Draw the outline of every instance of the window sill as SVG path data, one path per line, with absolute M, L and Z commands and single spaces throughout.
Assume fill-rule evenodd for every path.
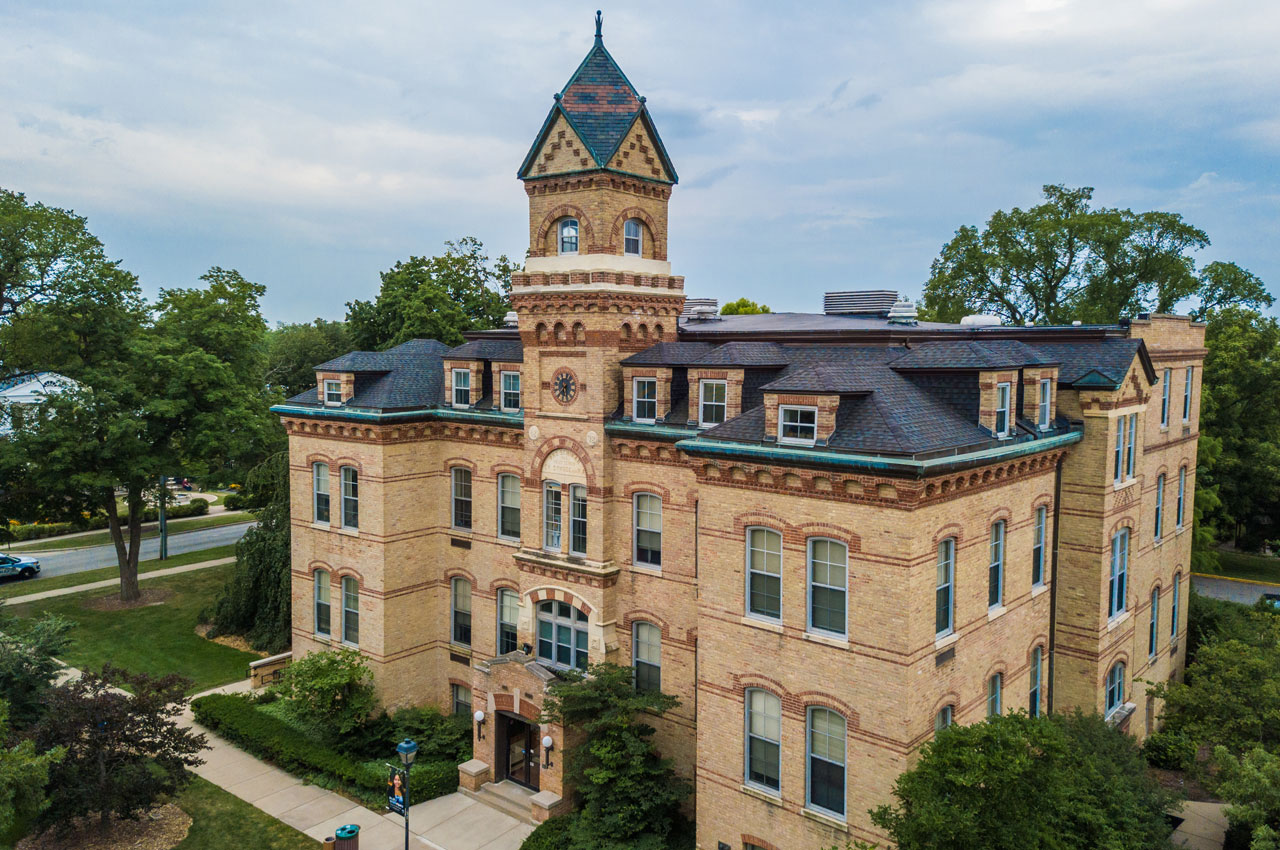
M 1125 480 L 1122 482 L 1115 482 L 1113 479 L 1113 491 L 1117 492 L 1131 486 L 1135 485 L 1137 481 L 1136 477 Z
M 1031 597 L 1034 598 L 1044 593 L 1050 589 L 1047 583 L 1041 583 L 1033 586 L 1031 590 Z
M 468 658 L 472 657 L 472 646 L 461 644 L 451 641 L 449 645 L 450 647 L 450 651 L 458 654 L 467 656 Z
M 329 523 L 323 522 L 313 522 L 309 524 L 312 529 L 320 531 L 326 531 L 335 530 L 335 527 Z
M 849 828 L 847 822 L 834 815 L 828 814 L 806 807 L 801 809 L 802 816 L 816 821 L 830 828 L 840 831 L 847 832 Z
M 848 649 L 850 646 L 848 639 L 839 637 L 834 635 L 827 635 L 806 631 L 802 636 L 804 640 L 836 648 L 844 649 Z
M 472 535 L 475 529 L 467 527 L 468 528 L 454 526 L 450 526 L 449 530 L 451 534 Z
M 344 647 L 352 649 L 359 649 L 359 644 L 350 642 L 342 639 L 341 644 Z
M 784 805 L 780 795 L 759 789 L 743 783 L 740 787 L 741 792 L 772 805 L 783 807 Z
M 456 410 L 468 410 L 472 407 L 470 404 L 464 405 L 454 404 L 450 406 Z
M 959 637 L 958 633 L 952 631 L 952 633 L 936 639 L 934 644 L 935 650 L 940 650 L 946 647 L 954 644 L 958 641 Z
M 331 527 L 334 532 L 351 537 L 359 537 L 360 532 L 358 528 L 355 528 L 343 526 Z
M 814 447 L 816 443 L 816 440 L 799 440 L 783 438 L 779 438 L 776 442 L 780 445 L 803 447 Z
M 988 609 L 987 618 L 989 622 L 994 620 L 1004 615 L 1009 609 L 1003 605 L 999 605 L 999 606 Z
M 328 634 L 316 632 L 313 634 L 313 638 L 318 641 L 322 641 L 328 643 L 333 643 L 333 638 L 332 634 Z
M 1108 620 L 1107 628 L 1108 632 L 1112 631 L 1130 619 L 1131 612 L 1127 610 Z
M 652 575 L 661 575 L 662 569 L 660 565 L 649 565 L 632 561 L 627 562 L 632 569 L 640 572 Z
M 517 546 L 521 545 L 521 539 L 517 537 L 508 537 L 499 535 L 495 538 L 498 543 Z
M 743 616 L 740 621 L 744 625 L 763 630 L 776 633 L 781 635 L 785 632 L 782 623 L 765 620 L 756 617 L 748 616 Z

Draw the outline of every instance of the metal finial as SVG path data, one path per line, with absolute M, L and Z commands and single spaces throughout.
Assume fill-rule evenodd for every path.
M 602 39 L 602 12 L 597 9 L 595 20 L 596 29 L 595 36 L 596 39 Z

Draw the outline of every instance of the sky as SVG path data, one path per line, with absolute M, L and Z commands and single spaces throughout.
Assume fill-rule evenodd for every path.
M 689 296 L 756 299 L 777 310 L 820 311 L 824 290 L 891 289 L 918 298 L 938 251 L 960 225 L 980 225 L 997 209 L 1034 205 L 1044 184 L 1092 185 L 1099 205 L 1177 211 L 1212 238 L 1196 261 L 1234 260 L 1280 291 L 1280 7 L 1266 0 L 909 0 L 869 3 L 651 2 L 603 8 L 605 45 L 646 101 L 681 179 L 671 198 L 669 257 Z M 271 322 L 343 318 L 349 300 L 375 297 L 381 272 L 405 257 L 440 253 L 446 240 L 475 235 L 493 255 L 522 256 L 527 246 L 527 205 L 516 171 L 560 89 L 593 44 L 595 3 L 528 2 L 94 2 L 5 0 L 0 18 L 0 186 L 87 216 L 90 228 L 153 295 L 161 287 L 192 286 L 211 265 L 234 269 L 267 287 L 262 310 Z

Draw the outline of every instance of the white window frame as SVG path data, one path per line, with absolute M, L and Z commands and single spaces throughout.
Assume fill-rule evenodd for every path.
M 588 536 L 587 497 L 587 489 L 585 485 L 576 484 L 569 486 L 569 551 L 571 555 L 582 556 L 587 555 Z M 582 546 L 575 545 L 580 530 Z
M 359 530 L 359 472 L 355 467 L 349 466 L 340 467 L 341 509 L 340 520 L 342 528 L 354 530 Z M 354 522 L 348 523 L 348 507 L 349 503 L 353 507 Z M 349 481 L 347 472 L 351 473 Z
M 1012 396 L 1012 383 L 1002 382 L 996 386 L 997 395 L 996 404 L 995 436 L 1000 439 L 1008 438 L 1012 432 L 1012 418 L 1011 414 Z M 1003 427 L 1000 421 L 1003 415 Z
M 1033 562 L 1032 587 L 1039 587 L 1044 586 L 1046 573 L 1045 566 L 1045 554 L 1047 547 L 1047 506 L 1041 506 L 1036 509 L 1033 527 Z
M 472 531 L 474 524 L 474 517 L 472 496 L 473 492 L 472 488 L 473 476 L 471 470 L 465 467 L 455 466 L 450 469 L 451 482 L 450 527 L 455 530 L 466 531 Z M 460 509 L 465 502 L 466 510 L 466 524 L 460 524 L 459 519 Z
M 1130 529 L 1125 527 L 1118 530 L 1112 537 L 1111 548 L 1109 586 L 1108 619 L 1113 620 L 1127 611 L 1127 586 L 1130 539 Z
M 814 406 L 792 405 L 778 405 L 778 442 L 782 444 L 808 446 L 812 446 L 816 444 L 817 421 L 818 408 Z M 784 436 L 784 430 L 787 424 L 793 425 L 797 430 L 801 428 L 812 428 L 813 436 L 809 438 Z M 788 412 L 803 413 L 812 413 L 814 421 L 811 425 L 797 421 L 792 423 L 786 423 L 786 416 Z
M 775 529 L 765 526 L 748 526 L 745 531 L 746 578 L 745 599 L 745 607 L 746 616 L 770 622 L 782 622 L 782 593 L 783 541 L 782 534 Z M 756 575 L 776 579 L 778 586 L 778 611 L 776 615 L 754 611 L 752 607 L 752 577 Z M 776 574 L 764 569 L 757 569 L 754 565 L 753 552 L 760 552 L 763 559 L 762 563 L 767 566 L 768 557 L 773 554 L 777 555 L 778 569 Z M 766 532 L 765 540 L 776 540 L 778 548 L 776 554 L 767 548 L 756 549 L 752 543 L 755 531 Z
M 1154 658 L 1158 651 L 1158 620 L 1160 593 L 1160 588 L 1158 584 L 1152 591 L 1149 630 L 1149 657 Z
M 935 594 L 935 641 L 954 633 L 955 621 L 955 561 L 956 541 L 954 537 L 949 537 L 938 543 L 937 576 Z M 944 628 L 938 629 L 938 614 L 945 611 L 946 623 Z M 945 592 L 945 605 L 942 598 Z
M 744 733 L 744 784 L 775 797 L 780 796 L 782 767 L 781 736 L 781 699 L 769 691 L 758 688 L 749 688 L 744 691 L 745 726 Z M 777 754 L 776 763 L 778 787 L 772 787 L 766 783 L 757 781 L 752 778 L 752 760 L 751 743 L 753 738 L 776 747 Z M 767 727 L 758 733 L 753 730 L 752 719 L 758 715 L 760 719 L 760 726 Z M 755 711 L 754 698 L 756 694 L 762 695 L 760 711 Z M 766 737 L 772 733 L 777 737 Z M 776 709 L 776 713 L 768 709 Z
M 570 669 L 585 670 L 589 662 L 589 617 L 574 605 L 556 600 L 545 600 L 537 603 L 535 610 L 535 655 L 542 662 L 559 669 Z M 568 646 L 570 663 L 565 665 L 558 657 L 560 630 L 567 628 L 571 642 Z M 542 655 L 542 626 L 544 622 L 551 626 L 550 645 L 550 656 Z M 561 605 L 571 610 L 567 617 L 559 612 Z M 579 641 L 579 635 L 583 636 L 583 640 Z
M 328 639 L 332 637 L 331 577 L 329 572 L 321 569 L 316 571 L 313 576 L 314 587 L 313 596 L 313 620 L 314 632 L 317 636 Z M 320 626 L 320 606 L 324 606 L 327 627 L 322 630 Z
M 518 634 L 519 606 L 519 594 L 510 588 L 499 588 L 496 601 L 497 609 L 497 626 L 496 645 L 499 656 L 519 649 Z M 510 629 L 512 648 L 503 650 L 504 630 L 507 626 Z M 511 610 L 512 618 L 507 620 L 508 606 Z
M 569 217 L 560 220 L 557 229 L 557 254 L 562 255 L 577 255 L 580 250 L 580 223 L 577 218 Z M 572 229 L 573 249 L 565 249 L 566 232 L 568 229 Z
M 1154 534 L 1153 543 L 1158 544 L 1163 540 L 1164 520 L 1164 491 L 1166 487 L 1166 476 L 1164 472 L 1157 476 L 1156 483 L 1155 511 L 1154 524 Z
M 639 219 L 631 218 L 624 223 L 624 255 L 638 257 L 643 255 L 643 224 Z M 633 239 L 635 243 L 635 251 L 629 250 L 629 243 Z M 630 232 L 633 226 L 635 230 L 634 235 Z
M 1003 674 L 998 672 L 990 676 L 987 683 L 986 712 L 988 717 L 998 716 L 1002 714 L 1002 704 Z
M 314 462 L 312 466 L 312 476 L 313 482 L 312 493 L 313 523 L 327 525 L 331 523 L 332 517 L 332 509 L 330 471 L 329 463 L 324 462 Z M 322 496 L 324 500 L 324 516 L 321 518 L 320 501 Z
M 1123 661 L 1116 661 L 1108 672 L 1106 679 L 1105 700 L 1105 718 L 1109 718 L 1125 704 L 1125 665 Z
M 471 647 L 474 636 L 472 631 L 473 621 L 472 589 L 470 581 L 463 577 L 455 577 L 450 580 L 451 593 L 450 598 L 450 643 L 456 646 Z M 459 638 L 459 627 L 467 629 L 466 641 Z M 459 592 L 465 588 L 465 593 Z M 465 623 L 461 620 L 465 616 Z
M 504 412 L 518 412 L 522 407 L 521 392 L 521 373 L 517 371 L 501 371 L 499 381 L 500 409 Z M 508 403 L 508 394 L 514 394 L 515 402 L 514 406 Z M 507 383 L 509 378 L 514 379 L 515 388 L 509 389 Z
M 1005 564 L 1005 555 L 1007 527 L 1004 520 L 998 520 L 991 525 L 990 532 L 989 546 L 988 593 L 988 611 L 996 610 L 1004 606 Z M 994 589 L 995 601 L 992 601 L 992 593 Z
M 1191 417 L 1191 403 L 1193 388 L 1193 382 L 1194 366 L 1186 367 L 1184 391 L 1184 400 L 1182 421 L 1185 423 L 1189 422 Z
M 1039 388 L 1040 396 L 1038 404 L 1038 425 L 1041 430 L 1047 430 L 1050 426 L 1050 419 L 1052 392 L 1052 380 L 1047 378 L 1042 378 L 1039 382 Z
M 699 397 L 698 412 L 699 428 L 709 428 L 721 424 L 727 419 L 727 382 L 723 380 L 699 380 Z M 720 408 L 722 416 L 718 422 L 712 421 L 707 418 L 706 413 L 708 406 Z M 719 388 L 723 396 L 723 401 L 708 400 L 706 396 L 708 388 Z
M 812 537 L 807 540 L 806 551 L 806 608 L 807 630 L 812 633 L 847 639 L 849 610 L 848 599 L 848 546 L 843 542 L 834 538 L 822 537 Z M 815 589 L 823 589 L 839 593 L 843 600 L 843 616 L 840 630 L 835 630 L 815 625 L 813 616 L 815 607 Z M 814 555 L 816 544 L 826 543 L 829 555 L 833 550 L 843 552 L 843 568 L 839 571 L 842 584 L 838 585 L 831 583 L 831 571 L 840 566 L 839 562 L 828 560 L 819 562 L 828 566 L 828 582 L 820 582 L 815 577 L 815 569 L 817 562 Z
M 652 424 L 656 422 L 657 408 L 657 377 L 633 377 L 632 408 L 632 417 L 635 422 L 641 423 Z M 641 398 L 639 390 L 640 384 L 651 384 L 653 391 L 652 398 Z M 652 405 L 654 415 L 647 417 L 643 417 L 639 414 L 641 401 Z
M 1129 419 L 1128 436 L 1128 443 L 1126 455 L 1126 480 L 1133 480 L 1135 476 L 1136 460 L 1137 427 L 1138 419 L 1138 414 L 1135 413 L 1130 415 Z
M 1185 465 L 1179 468 L 1179 481 L 1176 510 L 1175 525 L 1176 529 L 1180 531 L 1184 527 L 1185 504 L 1185 491 L 1187 467 Z
M 353 576 L 344 576 L 340 583 L 340 589 L 342 605 L 341 642 L 346 646 L 358 647 L 359 643 L 359 584 Z M 355 598 L 355 608 L 348 608 L 348 584 L 355 588 L 354 594 Z M 349 625 L 354 618 L 355 640 L 349 640 L 347 636 Z
M 516 541 L 520 540 L 521 504 L 521 488 L 519 476 L 509 473 L 502 473 L 497 478 L 497 536 L 502 539 Z M 514 535 L 504 533 L 503 514 L 504 510 L 514 511 L 516 532 Z M 508 491 L 503 487 L 506 482 L 514 482 L 514 488 L 510 491 L 514 493 L 514 505 L 505 502 L 505 496 Z
M 638 690 L 642 690 L 640 672 L 642 667 L 653 672 L 656 677 L 656 686 L 646 689 L 661 693 L 661 629 L 656 625 L 647 621 L 635 621 L 632 627 L 632 650 L 633 683 Z
M 459 409 L 465 409 L 470 407 L 471 373 L 469 369 L 453 368 L 451 372 L 452 389 L 451 400 L 452 407 Z M 466 394 L 466 401 L 461 403 L 458 400 L 460 390 Z
M 1043 648 L 1038 645 L 1033 648 L 1031 661 L 1029 665 L 1030 684 L 1029 691 L 1029 716 L 1033 718 L 1041 716 L 1041 687 L 1043 656 Z
M 1164 368 L 1162 375 L 1162 389 L 1161 412 L 1160 427 L 1163 429 L 1169 426 L 1170 401 L 1171 391 L 1171 381 L 1172 369 Z
M 661 569 L 662 562 L 663 502 L 660 495 L 649 492 L 637 492 L 633 496 L 632 564 L 652 569 Z M 656 561 L 640 560 L 640 536 L 642 531 L 651 534 L 657 534 L 658 541 Z M 656 512 L 657 528 L 642 525 L 642 515 L 647 517 L 650 522 L 655 514 L 650 500 L 656 500 L 657 508 Z M 641 505 L 642 499 L 649 507 L 642 510 Z M 654 547 L 643 547 L 650 550 Z
M 542 549 L 549 551 L 558 552 L 562 550 L 563 542 L 563 527 L 564 489 L 559 482 L 547 480 L 543 482 L 542 489 Z M 552 493 L 556 494 L 554 500 L 550 497 Z M 552 507 L 554 502 L 554 520 Z
M 848 756 L 847 737 L 847 719 L 839 713 L 824 706 L 811 706 L 806 709 L 806 740 L 805 744 L 806 788 L 806 808 L 842 821 L 846 818 L 848 788 L 847 777 L 847 760 Z M 837 811 L 813 802 L 813 770 L 815 758 L 837 768 L 841 783 L 841 810 Z M 824 716 L 832 716 L 839 719 L 841 732 L 839 739 L 841 753 L 839 762 L 834 761 L 830 756 L 815 756 L 814 747 L 815 740 L 820 733 L 825 739 L 836 739 L 835 735 L 817 730 L 814 723 L 814 717 L 820 713 Z
M 1114 450 L 1114 473 L 1113 480 L 1115 485 L 1119 486 L 1124 480 L 1124 455 L 1125 437 L 1127 430 L 1127 417 L 1122 416 L 1116 420 L 1117 424 L 1116 439 Z
M 323 401 L 325 406 L 330 407 L 340 406 L 343 402 L 342 394 L 341 381 L 339 380 L 326 379 L 323 383 Z

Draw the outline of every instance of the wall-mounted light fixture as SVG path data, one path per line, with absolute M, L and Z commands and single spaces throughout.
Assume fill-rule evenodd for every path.
M 553 748 L 554 742 L 550 735 L 542 737 L 541 743 L 544 750 L 544 768 L 551 768 L 552 764 L 550 760 L 550 753 Z
M 477 728 L 477 739 L 484 739 L 483 727 L 486 717 L 484 710 L 477 710 L 474 714 L 474 718 Z

